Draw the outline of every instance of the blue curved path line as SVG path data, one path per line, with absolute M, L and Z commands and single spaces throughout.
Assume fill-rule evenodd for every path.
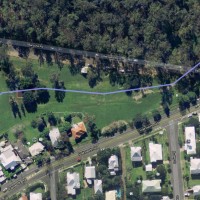
M 173 86 L 182 79 L 197 68 L 198 67 L 200 66 L 200 62 L 195 65 L 189 70 L 185 73 L 179 78 L 175 81 L 173 83 L 160 85 L 152 86 L 143 87 L 131 89 L 120 90 L 109 92 L 96 92 L 80 90 L 71 90 L 65 89 L 47 88 L 36 88 L 28 89 L 16 90 L 0 92 L 0 95 L 6 94 L 10 94 L 20 92 L 32 91 L 41 90 L 58 91 L 74 93 L 88 94 L 103 95 L 107 95 L 121 93 L 127 92 L 136 91 L 147 89 L 153 89 L 163 87 L 169 86 Z

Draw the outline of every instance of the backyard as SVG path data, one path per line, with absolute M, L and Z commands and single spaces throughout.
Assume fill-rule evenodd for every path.
M 88 198 L 92 196 L 94 193 L 93 187 L 89 188 L 91 187 L 84 187 L 84 182 L 83 178 L 84 174 L 84 169 L 83 165 L 79 164 L 79 165 L 73 167 L 73 169 L 69 169 L 62 171 L 64 172 L 59 173 L 59 175 L 60 183 L 64 184 L 66 179 L 65 179 L 67 172 L 71 171 L 79 173 L 80 179 L 80 187 L 81 185 L 80 193 L 77 193 L 76 198 L 78 200 L 88 200 Z M 68 199 L 70 198 L 65 198 Z M 63 188 L 64 190 L 64 187 Z
M 171 187 L 169 187 L 170 183 L 170 179 L 169 160 L 168 162 L 169 156 L 167 138 L 167 134 L 165 130 L 161 130 L 163 131 L 155 132 L 152 137 L 147 136 L 143 138 L 136 142 L 130 143 L 124 147 L 125 153 L 126 171 L 129 173 L 126 173 L 126 180 L 128 185 L 133 185 L 137 180 L 142 178 L 144 180 L 148 179 L 148 176 L 152 177 L 152 175 L 155 176 L 156 170 L 155 170 L 151 173 L 145 171 L 144 166 L 144 165 L 149 164 L 150 164 L 149 147 L 148 145 L 150 141 L 153 141 L 157 143 L 162 144 L 163 159 L 163 163 L 165 167 L 166 171 L 166 176 L 165 181 L 162 185 L 162 192 L 169 195 L 173 193 L 172 192 Z M 131 151 L 130 147 L 132 146 L 138 146 L 142 147 L 142 153 L 143 163 L 141 163 L 141 165 L 136 166 L 132 164 L 131 157 Z

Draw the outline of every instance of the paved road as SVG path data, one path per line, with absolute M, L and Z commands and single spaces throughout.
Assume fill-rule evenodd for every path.
M 57 172 L 52 168 L 51 170 L 50 168 L 50 175 L 49 173 L 50 177 L 50 192 L 51 200 L 57 200 L 56 196 L 57 192 L 56 191 L 57 187 L 56 176 Z
M 132 58 L 127 58 L 122 56 L 110 55 L 103 54 L 94 52 L 80 50 L 65 48 L 54 46 L 41 44 L 33 43 L 22 41 L 12 40 L 1 38 L 0 39 L 0 43 L 6 44 L 9 45 L 14 45 L 23 47 L 34 48 L 38 49 L 45 50 L 62 53 L 74 55 L 89 57 L 97 57 L 97 54 L 99 58 L 104 59 L 115 60 L 128 63 L 132 63 L 144 65 L 149 68 L 160 67 L 171 70 L 184 72 L 190 69 L 190 68 L 183 66 L 175 65 L 171 64 L 161 63 L 151 61 L 143 60 Z
M 139 135 L 137 131 L 135 130 L 131 130 L 133 131 L 127 131 L 126 133 L 110 138 L 103 138 L 96 144 L 82 144 L 78 145 L 75 149 L 75 153 L 74 153 L 67 157 L 62 159 L 62 160 L 52 162 L 50 166 L 45 166 L 41 168 L 33 167 L 29 170 L 23 173 L 21 176 L 14 180 L 10 181 L 2 186 L 2 190 L 7 187 L 8 191 L 5 193 L 0 194 L 0 200 L 4 200 L 6 195 L 12 196 L 14 194 L 20 191 L 25 188 L 27 184 L 30 184 L 42 179 L 48 176 L 49 168 L 53 166 L 56 171 L 62 168 L 66 168 L 71 166 L 77 163 L 76 159 L 79 154 L 81 155 L 82 159 L 82 160 L 87 159 L 87 157 L 94 155 L 99 149 L 106 148 L 114 147 L 124 143 L 130 140 L 132 140 L 137 139 L 141 137 L 142 138 L 144 136 Z M 174 120 L 179 120 L 184 117 L 175 109 L 171 114 L 170 118 L 163 118 L 161 122 L 154 127 L 154 130 L 160 127 L 167 128 L 169 125 L 169 121 Z M 190 112 L 196 111 L 198 110 L 194 107 L 190 108 Z M 22 183 L 22 179 L 24 179 L 26 184 Z M 81 151 L 85 151 L 84 155 Z
M 171 159 L 172 174 L 173 192 L 174 196 L 174 200 L 183 200 L 184 198 L 183 184 L 183 180 L 181 168 L 180 159 L 180 147 L 178 143 L 178 120 L 171 120 L 169 123 L 169 127 L 167 128 L 169 143 Z

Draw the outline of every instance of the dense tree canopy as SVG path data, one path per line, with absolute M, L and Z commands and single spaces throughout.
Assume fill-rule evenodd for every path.
M 67 1 L 63 0 L 58 1 L 34 0 L 31 4 L 27 1 L 18 0 L 12 1 L 2 0 L 0 3 L 0 37 L 37 42 L 48 43 L 53 43 L 57 45 L 101 52 L 107 52 L 120 53 L 136 57 L 156 60 L 167 61 L 174 63 L 192 64 L 199 59 L 200 44 L 198 39 L 200 34 L 200 2 L 195 0 L 181 1 L 167 0 L 157 1 L 135 0 L 111 0 L 101 1 L 97 0 L 93 1 L 87 0 L 71 0 Z

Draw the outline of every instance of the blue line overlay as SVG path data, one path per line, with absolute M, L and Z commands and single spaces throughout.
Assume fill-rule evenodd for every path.
M 182 76 L 172 83 L 168 84 L 158 85 L 154 86 L 150 86 L 138 88 L 130 89 L 120 90 L 109 92 L 94 92 L 90 91 L 76 90 L 60 89 L 52 88 L 36 88 L 28 89 L 18 90 L 8 91 L 0 92 L 0 95 L 6 94 L 10 94 L 20 92 L 32 91 L 41 90 L 59 91 L 73 93 L 89 94 L 102 95 L 107 95 L 121 93 L 129 92 L 133 91 L 137 91 L 147 89 L 153 89 L 163 87 L 169 86 L 173 86 L 186 76 L 193 71 L 198 67 L 200 66 L 200 62 L 198 63 L 185 73 Z

